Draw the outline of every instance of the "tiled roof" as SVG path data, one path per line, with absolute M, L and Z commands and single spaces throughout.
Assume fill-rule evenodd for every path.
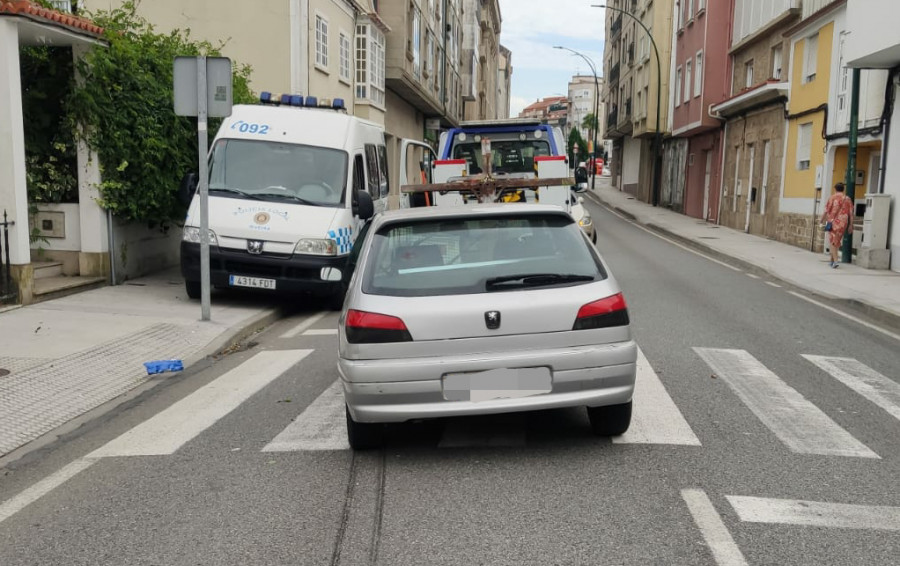
M 0 15 L 22 16 L 37 22 L 50 24 L 66 28 L 82 34 L 88 34 L 98 37 L 102 36 L 103 29 L 95 24 L 90 20 L 73 15 L 45 8 L 26 0 L 0 0 Z

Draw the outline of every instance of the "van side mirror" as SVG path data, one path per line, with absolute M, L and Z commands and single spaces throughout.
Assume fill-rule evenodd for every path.
M 374 216 L 374 204 L 371 195 L 365 191 L 357 191 L 357 197 L 353 203 L 353 214 L 362 220 L 367 220 Z
M 185 174 L 181 181 L 177 194 L 178 201 L 187 208 L 189 207 L 198 185 L 199 177 L 197 173 L 192 172 Z

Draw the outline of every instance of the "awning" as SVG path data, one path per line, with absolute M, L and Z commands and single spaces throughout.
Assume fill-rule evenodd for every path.
M 710 111 L 722 118 L 727 118 L 736 115 L 749 108 L 764 104 L 768 102 L 773 102 L 788 95 L 789 89 L 789 83 L 785 82 L 781 82 L 769 81 L 752 88 L 720 103 L 711 107 Z
M 103 29 L 88 19 L 42 7 L 27 0 L 0 0 L 0 17 L 8 17 L 17 19 L 19 40 L 20 45 L 30 45 L 67 46 L 82 43 L 102 43 Z

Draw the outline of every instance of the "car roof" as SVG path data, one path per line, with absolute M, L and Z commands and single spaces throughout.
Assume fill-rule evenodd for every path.
M 375 229 L 389 223 L 412 221 L 423 219 L 456 219 L 475 218 L 485 216 L 519 216 L 523 215 L 534 216 L 558 216 L 572 219 L 566 211 L 559 207 L 551 205 L 516 203 L 491 203 L 489 204 L 474 204 L 462 206 L 442 206 L 420 207 L 386 211 L 379 214 L 373 220 Z

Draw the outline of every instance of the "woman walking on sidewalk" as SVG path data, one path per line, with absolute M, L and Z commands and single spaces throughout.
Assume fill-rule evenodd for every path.
M 851 220 L 852 206 L 852 200 L 844 194 L 845 186 L 842 182 L 834 186 L 835 192 L 826 203 L 821 220 L 825 230 L 829 232 L 831 261 L 829 265 L 833 268 L 838 268 L 838 255 L 845 232 L 852 233 L 852 224 Z

